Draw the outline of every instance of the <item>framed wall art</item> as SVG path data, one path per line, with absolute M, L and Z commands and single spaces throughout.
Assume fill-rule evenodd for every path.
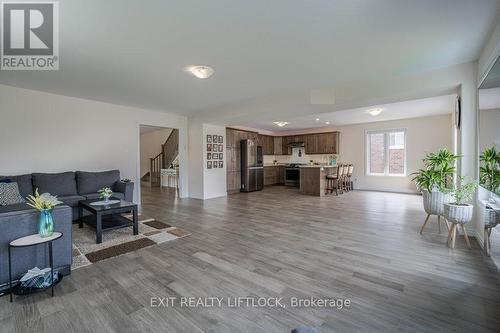
M 225 149 L 223 143 L 224 139 L 222 135 L 208 134 L 206 136 L 206 152 L 205 150 L 206 158 L 206 169 L 224 169 L 224 164 L 223 159 L 225 158 L 223 153 Z

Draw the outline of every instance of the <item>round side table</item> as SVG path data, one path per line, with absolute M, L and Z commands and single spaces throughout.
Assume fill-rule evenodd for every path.
M 49 260 L 51 271 L 51 295 L 54 296 L 54 275 L 53 258 L 52 243 L 63 236 L 63 233 L 59 232 L 54 232 L 51 236 L 47 237 L 41 237 L 37 234 L 35 234 L 19 238 L 14 240 L 9 243 L 8 251 L 9 263 L 9 284 L 10 302 L 14 301 L 13 300 L 12 273 L 11 249 L 16 248 L 34 246 L 42 244 L 48 244 L 49 252 Z

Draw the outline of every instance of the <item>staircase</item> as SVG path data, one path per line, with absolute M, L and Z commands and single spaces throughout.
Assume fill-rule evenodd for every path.
M 177 158 L 178 154 L 179 138 L 179 133 L 178 129 L 174 129 L 170 134 L 164 144 L 162 144 L 162 150 L 159 154 L 152 158 L 150 158 L 150 171 L 140 179 L 143 181 L 147 181 L 150 187 L 161 187 L 161 169 L 165 168 L 169 168 L 173 161 Z
M 164 168 L 169 168 L 174 160 L 177 158 L 179 149 L 179 131 L 178 129 L 174 129 L 169 136 L 165 142 L 162 146 L 162 152 L 163 164 Z

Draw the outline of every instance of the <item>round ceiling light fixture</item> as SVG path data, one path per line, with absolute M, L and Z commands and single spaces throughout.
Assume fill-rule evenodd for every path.
M 191 66 L 186 69 L 198 78 L 203 79 L 204 79 L 208 78 L 214 74 L 214 69 L 209 66 L 202 65 L 199 65 L 195 66 Z
M 272 123 L 274 123 L 274 124 L 280 127 L 284 127 L 284 126 L 288 125 L 288 122 L 282 121 L 276 121 Z
M 382 108 L 371 108 L 373 109 L 369 109 L 368 112 L 370 115 L 375 116 L 379 115 L 383 110 Z
M 330 121 L 326 121 L 325 123 L 326 125 L 330 125 Z
M 319 121 L 320 121 L 320 118 L 317 118 L 314 120 Z

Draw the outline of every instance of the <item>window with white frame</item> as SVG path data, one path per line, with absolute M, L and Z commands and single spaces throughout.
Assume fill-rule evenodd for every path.
M 370 131 L 366 133 L 366 148 L 367 156 L 366 171 L 367 175 L 406 176 L 406 129 L 398 129 L 396 130 Z

